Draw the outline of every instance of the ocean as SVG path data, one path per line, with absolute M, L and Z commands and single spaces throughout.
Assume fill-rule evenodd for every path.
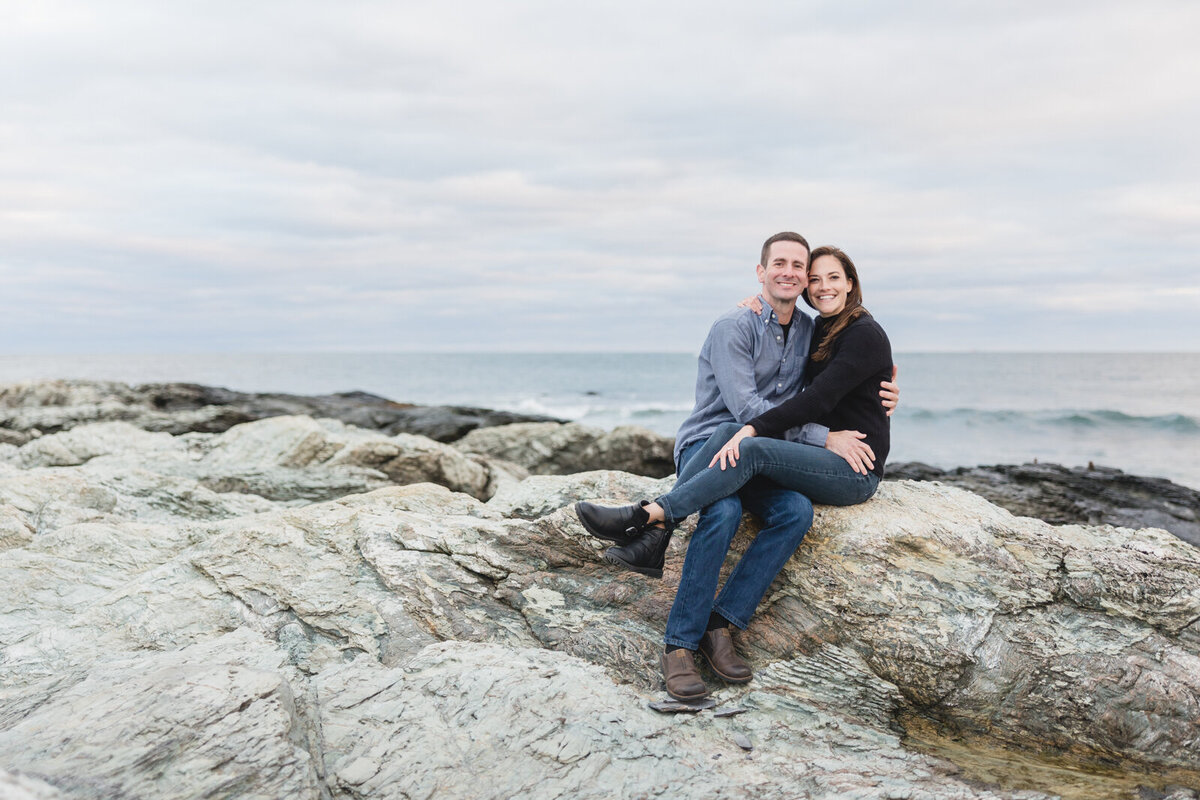
M 898 354 L 902 405 L 893 417 L 891 462 L 922 461 L 938 467 L 1041 461 L 1076 466 L 1094 463 L 1142 475 L 1163 477 L 1200 490 L 1200 354 L 981 354 Z M 529 354 L 248 354 L 0 356 L 0 384 L 39 378 L 78 378 L 115 380 L 129 383 L 187 381 L 246 391 L 274 391 L 305 394 L 363 390 L 404 402 L 476 406 L 551 415 L 603 428 L 632 423 L 671 436 L 692 406 L 695 376 L 695 355 L 638 353 Z

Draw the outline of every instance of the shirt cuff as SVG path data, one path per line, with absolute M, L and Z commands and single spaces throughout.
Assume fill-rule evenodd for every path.
M 808 423 L 802 426 L 800 440 L 801 443 L 820 447 L 824 447 L 830 430 L 828 427 L 815 423 Z

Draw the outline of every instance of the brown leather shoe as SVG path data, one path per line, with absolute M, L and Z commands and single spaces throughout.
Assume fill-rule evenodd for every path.
M 701 639 L 698 650 L 706 659 L 714 672 L 723 679 L 731 683 L 747 683 L 753 678 L 753 672 L 748 663 L 735 652 L 729 627 L 722 627 L 706 632 Z
M 668 653 L 664 653 L 661 658 L 661 664 L 668 694 L 675 699 L 686 702 L 707 697 L 709 693 L 695 664 L 692 651 L 685 649 L 678 649 Z

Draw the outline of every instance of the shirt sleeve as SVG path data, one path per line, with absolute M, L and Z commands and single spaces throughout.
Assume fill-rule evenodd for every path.
M 710 362 L 723 403 L 738 422 L 744 423 L 756 416 L 770 410 L 771 404 L 759 395 L 754 375 L 755 357 L 753 346 L 753 333 L 749 326 L 738 325 L 732 318 L 718 321 L 712 332 Z
M 825 446 L 830 429 L 825 426 L 815 422 L 811 422 L 803 425 L 799 439 L 800 443 L 821 447 Z
M 842 332 L 837 352 L 831 356 L 830 362 L 805 390 L 749 421 L 758 435 L 778 438 L 789 428 L 820 419 L 829 414 L 843 397 L 877 370 L 876 355 L 880 350 L 879 335 L 869 326 L 854 326 Z

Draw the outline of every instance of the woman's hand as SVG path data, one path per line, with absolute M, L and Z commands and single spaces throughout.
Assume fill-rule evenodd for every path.
M 708 467 L 712 467 L 719 462 L 721 470 L 725 470 L 727 466 L 734 467 L 740 457 L 739 445 L 743 439 L 756 436 L 756 430 L 751 425 L 744 425 L 721 449 L 711 460 Z
M 738 303 L 736 307 L 743 308 L 749 308 L 757 314 L 762 314 L 763 306 L 758 295 L 746 297 Z
M 899 401 L 899 388 L 897 383 L 898 371 L 898 366 L 893 364 L 892 377 L 891 381 L 884 381 L 880 384 L 882 389 L 879 393 L 882 399 L 881 402 L 886 411 L 886 416 L 891 417 Z
M 845 459 L 856 473 L 865 475 L 874 468 L 874 452 L 865 441 L 865 434 L 857 431 L 835 431 L 829 433 L 826 440 L 825 448 Z

